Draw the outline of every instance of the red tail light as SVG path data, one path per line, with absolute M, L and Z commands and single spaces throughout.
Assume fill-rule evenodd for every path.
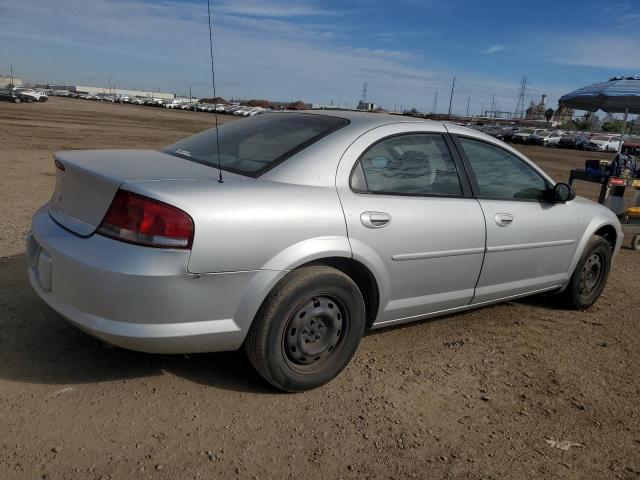
M 102 234 L 123 241 L 148 246 L 164 248 L 190 248 L 192 243 L 194 228 L 193 221 L 187 213 L 173 206 L 130 192 L 119 190 L 111 204 L 98 230 Z

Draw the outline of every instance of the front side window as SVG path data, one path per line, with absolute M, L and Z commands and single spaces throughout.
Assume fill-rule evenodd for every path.
M 478 196 L 486 198 L 505 199 L 532 199 L 539 200 L 545 197 L 547 189 L 547 185 L 544 179 L 534 170 L 523 161 L 514 155 L 496 146 L 481 141 L 465 138 L 459 138 L 460 141 L 477 181 L 479 190 Z
M 375 193 L 414 195 L 433 195 L 458 196 L 462 194 L 462 189 L 456 166 L 442 135 L 438 134 L 408 134 L 393 137 L 375 144 L 362 156 L 352 174 L 351 185 L 354 190 Z
M 225 124 L 219 127 L 220 163 L 222 169 L 249 176 L 257 176 L 297 152 L 348 123 L 346 119 L 328 116 L 297 113 L 276 113 L 262 115 Z M 164 148 L 163 152 L 216 167 L 218 166 L 216 129 L 210 129 L 183 140 Z

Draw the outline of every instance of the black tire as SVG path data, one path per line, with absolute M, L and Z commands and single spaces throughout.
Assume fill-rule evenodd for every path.
M 345 368 L 356 351 L 364 331 L 366 320 L 364 299 L 356 284 L 345 274 L 333 268 L 324 266 L 309 266 L 292 271 L 277 285 L 265 300 L 247 335 L 245 347 L 250 363 L 265 380 L 278 389 L 288 392 L 298 392 L 316 388 L 332 380 Z
M 567 288 L 562 295 L 567 306 L 573 309 L 584 310 L 590 308 L 597 300 L 600 296 L 605 286 L 610 271 L 612 251 L 611 246 L 605 238 L 598 236 L 594 236 L 590 241 L 577 265 Z
M 631 243 L 631 248 L 636 251 L 640 251 L 640 232 L 639 234 L 635 234 L 632 238 Z
M 19 97 L 15 97 L 12 99 L 12 103 L 21 103 L 21 99 Z

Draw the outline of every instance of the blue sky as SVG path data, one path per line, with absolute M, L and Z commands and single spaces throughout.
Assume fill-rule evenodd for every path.
M 395 105 L 431 111 L 434 94 L 438 90 L 438 110 L 446 112 L 452 76 L 457 76 L 453 112 L 464 113 L 470 95 L 472 113 L 489 108 L 493 99 L 504 110 L 514 110 L 521 76 L 528 77 L 527 103 L 546 92 L 553 107 L 562 93 L 620 74 L 640 74 L 640 2 L 562 1 L 397 0 L 393 1 L 253 0 L 213 0 L 214 40 L 218 94 L 225 97 L 260 98 L 353 104 L 359 99 L 363 82 L 368 82 L 368 98 L 391 109 Z M 0 3 L 0 73 L 7 73 L 13 63 L 16 75 L 31 81 L 107 85 L 109 77 L 119 87 L 187 93 L 189 84 L 197 96 L 211 95 L 206 0 L 173 1 L 117 0 L 24 0 Z

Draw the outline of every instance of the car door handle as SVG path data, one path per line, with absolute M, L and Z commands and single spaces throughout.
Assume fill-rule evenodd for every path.
M 506 227 L 512 224 L 514 220 L 514 216 L 512 214 L 504 213 L 499 213 L 495 215 L 494 219 L 497 225 L 501 227 Z
M 368 211 L 362 213 L 360 217 L 363 225 L 368 228 L 380 228 L 385 226 L 389 224 L 391 220 L 391 216 L 389 214 L 382 212 Z

